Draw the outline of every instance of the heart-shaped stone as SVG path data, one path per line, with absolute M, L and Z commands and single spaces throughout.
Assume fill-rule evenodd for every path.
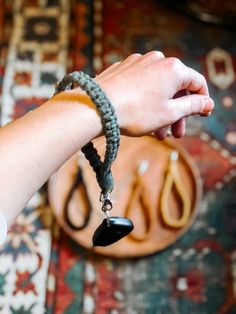
M 109 217 L 109 219 L 104 219 L 103 221 L 96 230 L 94 234 L 92 239 L 93 243 L 93 246 L 107 246 L 116 242 L 121 239 L 132 231 L 134 227 L 132 221 L 127 218 L 123 217 Z

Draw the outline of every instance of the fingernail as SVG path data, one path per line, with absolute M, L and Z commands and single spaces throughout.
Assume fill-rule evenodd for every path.
M 207 114 L 212 111 L 214 107 L 214 103 L 212 99 L 207 97 L 206 97 L 202 99 L 203 103 L 203 106 L 204 104 L 202 111 L 203 114 Z

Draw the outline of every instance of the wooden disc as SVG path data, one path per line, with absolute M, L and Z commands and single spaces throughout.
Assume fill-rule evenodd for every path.
M 52 210 L 57 220 L 61 226 L 77 243 L 86 248 L 94 251 L 100 254 L 113 257 L 138 257 L 148 255 L 157 252 L 166 248 L 175 242 L 180 236 L 184 234 L 191 225 L 196 217 L 197 209 L 201 196 L 201 179 L 197 169 L 188 153 L 174 140 L 157 141 L 155 138 L 149 137 L 134 138 L 122 137 L 121 144 L 117 158 L 113 165 L 112 171 L 114 176 L 115 184 L 114 190 L 111 195 L 113 202 L 113 208 L 110 214 L 112 216 L 126 216 L 128 202 L 132 204 L 129 211 L 129 217 L 133 222 L 135 227 L 131 235 L 124 238 L 118 242 L 106 247 L 92 247 L 92 236 L 95 230 L 105 217 L 101 209 L 101 203 L 99 202 L 100 192 L 95 175 L 87 161 L 80 163 L 88 196 L 91 203 L 91 216 L 88 225 L 80 231 L 74 231 L 67 225 L 63 218 L 63 210 L 65 201 L 78 170 L 78 154 L 66 162 L 62 168 L 55 174 L 51 178 L 48 185 L 49 193 L 49 199 Z M 177 150 L 179 154 L 178 166 L 182 184 L 187 192 L 191 202 L 191 214 L 188 222 L 183 228 L 175 228 L 167 226 L 164 222 L 160 214 L 160 197 L 168 168 L 170 158 L 170 154 L 173 150 Z M 86 211 L 90 209 L 84 195 L 84 189 L 78 188 L 74 194 L 69 206 L 70 214 L 74 223 L 81 223 Z M 146 172 L 142 174 L 142 187 L 139 193 L 144 193 L 148 199 L 148 206 L 144 206 L 139 194 L 135 193 L 132 200 L 132 188 L 140 163 L 144 161 L 148 166 Z M 172 215 L 176 217 L 180 214 L 180 208 L 181 204 L 178 202 L 173 188 L 170 194 L 170 204 L 169 209 Z

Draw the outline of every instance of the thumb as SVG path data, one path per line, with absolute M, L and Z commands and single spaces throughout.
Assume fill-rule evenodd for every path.
M 209 97 L 201 95 L 195 94 L 190 94 L 192 95 L 188 95 L 169 100 L 170 109 L 176 114 L 175 120 L 178 120 L 183 117 L 191 115 L 198 114 L 205 116 L 209 115 L 213 109 L 214 108 L 214 104 L 213 100 Z

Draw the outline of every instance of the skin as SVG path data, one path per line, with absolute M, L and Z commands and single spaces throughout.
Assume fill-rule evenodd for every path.
M 40 107 L 0 129 L 0 191 L 0 206 L 9 226 L 34 194 L 48 179 L 54 173 L 75 153 L 84 145 L 102 134 L 102 126 L 99 114 L 91 101 L 79 87 L 71 91 L 66 91 L 53 97 Z M 122 135 L 131 136 L 141 136 L 152 132 L 159 139 L 165 139 L 167 127 L 171 128 L 174 137 L 182 137 L 185 132 L 185 120 L 188 116 L 198 114 L 205 116 L 209 115 L 213 109 L 214 104 L 209 95 L 205 78 L 199 73 L 183 64 L 180 60 L 173 58 L 165 58 L 161 52 L 153 51 L 144 55 L 134 54 L 123 61 L 114 64 L 95 78 L 110 99 L 115 109 Z

